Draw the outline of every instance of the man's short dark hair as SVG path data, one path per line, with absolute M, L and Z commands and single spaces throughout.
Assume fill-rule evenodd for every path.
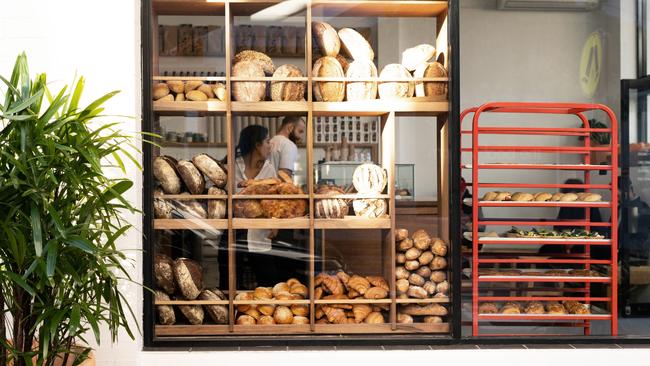
M 282 129 L 288 125 L 290 124 L 294 124 L 294 125 L 299 122 L 302 121 L 302 117 L 298 116 L 287 116 L 282 119 L 281 129 Z

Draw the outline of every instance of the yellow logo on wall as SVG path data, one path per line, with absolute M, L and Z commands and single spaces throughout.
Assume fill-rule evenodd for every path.
M 602 41 L 600 33 L 596 31 L 590 34 L 583 47 L 580 65 L 580 83 L 584 94 L 589 97 L 593 97 L 598 87 L 602 68 L 602 56 L 603 50 Z

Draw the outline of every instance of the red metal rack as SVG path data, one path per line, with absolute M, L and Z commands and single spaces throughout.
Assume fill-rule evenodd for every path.
M 491 326 L 501 324 L 567 326 L 582 327 L 584 335 L 590 335 L 592 320 L 605 320 L 611 322 L 611 335 L 617 335 L 617 256 L 618 188 L 617 183 L 618 161 L 618 130 L 616 117 L 609 107 L 598 104 L 556 103 L 502 103 L 498 102 L 464 110 L 460 117 L 461 123 L 469 114 L 473 114 L 471 130 L 461 130 L 461 135 L 471 135 L 471 147 L 462 147 L 461 151 L 472 155 L 471 164 L 462 164 L 461 168 L 471 170 L 472 177 L 467 186 L 472 188 L 472 251 L 471 255 L 472 307 L 472 336 L 520 336 L 525 334 L 487 333 L 481 334 L 480 325 L 487 323 Z M 579 188 L 589 192 L 594 189 L 611 190 L 610 202 L 585 203 L 545 202 L 480 201 L 479 188 L 507 189 L 546 189 Z M 589 305 L 593 302 L 602 302 L 608 305 L 607 313 L 553 315 L 541 314 L 479 314 L 479 304 L 488 301 L 570 301 L 580 301 Z M 566 226 L 581 227 L 588 231 L 593 227 L 610 227 L 610 238 L 601 239 L 479 238 L 479 228 L 483 225 L 533 226 Z M 528 183 L 488 183 L 479 181 L 479 172 L 487 169 L 563 170 L 584 172 L 584 184 L 577 185 Z M 594 264 L 608 266 L 609 274 L 601 277 L 556 276 L 533 275 L 528 273 L 524 276 L 479 275 L 479 266 L 500 264 L 523 265 L 566 264 L 588 269 Z M 579 207 L 585 210 L 584 219 L 567 221 L 552 219 L 525 219 L 519 218 L 479 219 L 479 207 Z M 482 117 L 492 113 L 505 113 L 526 117 L 533 115 L 572 115 L 577 117 L 583 127 L 576 128 L 542 127 L 490 127 L 481 125 Z M 482 135 L 573 136 L 582 138 L 583 146 L 513 146 L 481 145 L 478 138 Z M 575 154 L 582 158 L 582 164 L 492 163 L 479 162 L 479 155 L 486 152 Z M 553 256 L 529 255 L 520 258 L 516 253 L 507 252 L 490 255 L 479 253 L 479 245 L 504 245 L 549 244 L 561 246 L 582 245 L 585 249 L 582 254 Z M 561 296 L 544 294 L 545 288 L 534 288 L 543 295 L 534 296 L 522 295 L 515 289 L 515 296 L 483 296 L 481 286 L 498 283 L 531 284 L 541 284 L 550 282 L 580 284 L 579 288 L 561 289 L 555 288 L 551 291 Z M 602 111 L 610 120 L 609 128 L 590 128 L 585 112 Z M 611 133 L 611 143 L 609 147 L 591 147 L 590 134 L 596 132 Z M 609 208 L 611 214 L 609 222 L 591 222 L 590 211 L 592 207 Z M 611 153 L 611 163 L 607 165 L 592 164 L 590 152 L 606 151 Z M 611 258 L 607 260 L 591 258 L 591 246 L 610 246 Z M 590 171 L 607 171 L 611 180 L 609 184 L 591 184 Z M 607 283 L 611 287 L 607 296 L 591 296 L 590 283 Z

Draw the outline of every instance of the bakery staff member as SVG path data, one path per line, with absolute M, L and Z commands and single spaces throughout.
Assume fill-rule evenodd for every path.
M 276 177 L 276 171 L 269 159 L 271 152 L 271 148 L 268 129 L 259 125 L 251 125 L 241 130 L 238 144 L 236 148 L 234 165 L 235 169 L 235 189 L 237 193 L 243 189 L 238 186 L 243 181 L 249 179 L 263 179 Z M 248 252 L 244 253 L 256 275 L 258 285 L 265 285 L 276 280 L 275 263 L 273 257 L 266 252 L 270 252 L 272 248 L 273 231 L 266 229 L 248 229 L 246 239 Z
M 306 127 L 305 122 L 300 116 L 288 116 L 283 119 L 280 130 L 270 141 L 271 147 L 271 161 L 276 171 L 283 171 L 292 176 L 294 171 L 294 167 L 298 157 L 298 152 L 297 143 L 301 141 Z

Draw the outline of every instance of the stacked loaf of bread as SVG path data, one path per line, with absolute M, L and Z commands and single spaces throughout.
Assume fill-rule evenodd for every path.
M 228 298 L 217 288 L 207 289 L 203 288 L 203 268 L 196 262 L 187 258 L 178 258 L 174 261 L 168 256 L 161 254 L 157 254 L 154 259 L 154 275 L 156 287 L 155 294 L 155 302 L 174 300 L 193 300 L 224 301 Z M 163 304 L 156 306 L 159 324 L 166 325 L 175 324 L 178 318 L 176 310 L 192 325 L 203 324 L 206 320 L 205 312 L 210 320 L 217 324 L 228 324 L 228 306 L 216 304 L 206 305 L 169 305 Z
M 170 80 L 154 84 L 152 95 L 154 101 L 206 101 L 211 100 L 222 101 L 226 101 L 226 87 L 224 83 L 218 82 L 212 83 L 201 80 L 190 80 L 186 81 L 180 80 Z
M 319 199 L 315 200 L 315 217 L 328 219 L 333 218 L 344 218 L 347 214 L 349 210 L 349 205 L 347 200 L 336 198 L 330 198 L 326 199 Z M 334 196 L 346 193 L 339 187 L 326 185 L 328 186 L 319 186 L 315 193 L 318 195 Z
M 304 216 L 307 212 L 308 202 L 304 199 L 237 199 L 233 205 L 233 210 L 235 217 L 250 218 L 292 218 Z M 304 194 L 301 188 L 293 184 L 292 179 L 285 173 L 281 171 L 277 175 L 281 178 L 271 178 L 259 180 L 247 180 L 240 183 L 240 186 L 244 188 L 239 194 L 244 195 L 289 195 Z
M 374 62 L 375 53 L 370 44 L 360 33 L 351 28 L 343 28 L 337 31 L 329 24 L 324 22 L 314 22 L 312 28 L 313 36 L 321 57 L 314 56 L 313 77 L 340 78 L 344 77 L 348 80 L 317 81 L 313 83 L 315 100 L 328 102 L 369 100 L 378 98 L 385 99 L 419 97 L 444 98 L 447 93 L 447 71 L 443 65 L 433 60 L 436 55 L 436 49 L 432 45 L 422 44 L 405 50 L 402 54 L 402 62 L 385 65 L 379 74 Z M 441 80 L 423 81 L 414 78 L 441 78 Z M 346 57 L 352 58 L 351 63 Z
M 320 273 L 315 276 L 314 283 L 315 287 L 314 296 L 315 300 L 332 300 L 332 303 L 318 304 L 315 309 L 316 324 L 352 324 L 359 323 L 376 324 L 388 322 L 388 312 L 391 304 L 385 303 L 365 303 L 356 301 L 345 304 L 345 300 L 360 300 L 364 299 L 373 300 L 388 298 L 390 289 L 388 282 L 381 276 L 366 276 L 339 271 L 335 273 Z
M 369 163 L 365 163 L 358 166 L 353 173 L 353 186 L 358 193 L 364 195 L 377 195 L 382 193 L 386 187 L 388 182 L 386 170 L 375 164 Z M 368 218 L 377 218 L 386 216 L 388 213 L 388 206 L 385 199 L 365 198 L 353 200 L 352 205 L 356 216 Z
M 417 298 L 422 299 L 434 297 L 447 297 L 449 292 L 449 283 L 447 279 L 447 244 L 439 238 L 432 238 L 425 230 L 418 230 L 409 237 L 408 229 L 395 229 L 397 254 L 396 252 L 396 289 L 399 298 Z
M 236 305 L 236 325 L 263 325 L 286 324 L 309 324 L 309 303 L 290 303 L 296 300 L 307 300 L 309 297 L 309 291 L 306 285 L 302 284 L 299 280 L 292 278 L 284 282 L 281 282 L 272 287 L 258 287 L 253 291 L 243 292 L 238 292 L 235 297 Z M 268 300 L 272 303 L 266 304 L 260 304 L 256 302 Z M 284 305 L 282 301 L 288 301 Z
M 154 216 L 158 219 L 171 219 L 175 212 L 180 218 L 223 219 L 226 215 L 226 199 L 209 199 L 206 203 L 193 199 L 191 195 L 198 195 L 206 193 L 210 195 L 226 195 L 225 187 L 227 182 L 227 169 L 217 160 L 206 154 L 197 154 L 190 160 L 177 160 L 170 156 L 157 156 L 153 162 L 153 173 L 157 183 L 157 187 L 154 191 Z M 176 199 L 174 204 L 161 196 L 165 194 L 174 195 L 186 195 L 187 199 Z

